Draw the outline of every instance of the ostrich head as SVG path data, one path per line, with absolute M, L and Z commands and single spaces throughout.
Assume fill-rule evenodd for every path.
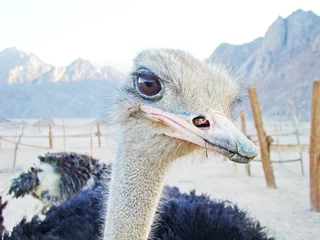
M 257 153 L 256 148 L 234 125 L 230 120 L 233 113 L 233 109 L 241 99 L 243 92 L 241 82 L 220 66 L 209 65 L 199 61 L 183 51 L 165 49 L 161 50 L 152 49 L 140 53 L 135 60 L 134 68 L 131 77 L 125 81 L 111 101 L 111 106 L 108 107 L 108 120 L 113 118 L 113 122 L 121 124 L 122 130 L 126 137 L 133 138 L 132 140 L 147 140 L 155 138 L 155 146 L 148 145 L 149 150 L 143 147 L 145 151 L 161 148 L 168 151 L 173 158 L 190 152 L 197 148 L 203 147 L 214 150 L 224 155 L 234 162 L 248 163 Z
M 108 206 L 104 239 L 146 239 L 149 233 L 156 206 L 159 199 L 165 173 L 170 165 L 174 160 L 199 148 L 211 149 L 222 154 L 234 162 L 247 163 L 257 155 L 257 150 L 254 144 L 239 131 L 230 120 L 234 106 L 238 103 L 242 93 L 241 83 L 232 76 L 224 68 L 210 65 L 199 61 L 183 51 L 164 49 L 150 49 L 142 52 L 136 57 L 132 74 L 122 83 L 118 87 L 116 92 L 110 98 L 106 116 L 109 122 L 118 124 L 120 133 L 117 156 L 115 160 Z

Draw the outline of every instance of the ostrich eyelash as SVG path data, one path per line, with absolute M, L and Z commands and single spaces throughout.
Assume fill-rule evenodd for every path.
M 139 69 L 131 74 L 134 78 L 140 77 L 148 79 L 160 79 L 157 75 L 149 70 L 150 69 L 144 68 L 139 68 Z

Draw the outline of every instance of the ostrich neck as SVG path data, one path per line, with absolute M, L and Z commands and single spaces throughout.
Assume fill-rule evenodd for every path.
M 114 165 L 111 183 L 110 184 L 110 194 L 109 196 L 104 236 L 104 240 L 146 240 L 149 234 L 163 185 L 163 181 L 165 173 L 170 164 L 170 160 L 163 156 L 167 155 L 163 151 L 165 144 L 160 144 L 153 139 L 146 141 L 128 141 L 127 139 L 119 143 L 118 151 Z

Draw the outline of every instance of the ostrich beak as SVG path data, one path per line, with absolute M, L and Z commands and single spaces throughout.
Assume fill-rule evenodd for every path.
M 205 148 L 218 152 L 227 157 L 232 161 L 239 163 L 247 163 L 255 157 L 257 156 L 257 147 L 223 114 L 213 110 L 208 111 L 207 113 L 197 117 L 197 116 L 177 114 L 166 112 L 157 108 L 146 106 L 140 106 L 140 110 L 145 113 L 146 117 L 151 120 L 163 123 L 168 127 L 165 133 L 166 135 L 191 142 Z

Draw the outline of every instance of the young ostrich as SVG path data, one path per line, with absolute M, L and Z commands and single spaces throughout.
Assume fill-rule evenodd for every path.
M 8 193 L 13 195 L 13 198 L 20 198 L 30 194 L 37 199 L 43 202 L 45 205 L 42 212 L 47 208 L 53 205 L 56 205 L 77 194 L 83 189 L 93 187 L 94 183 L 101 180 L 103 171 L 105 174 L 104 178 L 110 177 L 111 171 L 111 165 L 100 164 L 98 160 L 83 154 L 78 154 L 73 152 L 69 153 L 65 152 L 60 152 L 58 153 L 47 153 L 44 157 L 39 155 L 40 167 L 31 167 L 28 172 L 20 174 L 20 176 L 13 179 L 10 187 Z
M 176 159 L 201 148 L 218 152 L 235 162 L 242 163 L 247 163 L 257 155 L 256 146 L 241 133 L 230 120 L 233 108 L 238 103 L 242 93 L 240 82 L 228 73 L 225 69 L 198 61 L 190 55 L 182 51 L 165 49 L 153 49 L 144 51 L 137 56 L 134 62 L 134 69 L 132 75 L 118 87 L 117 91 L 110 98 L 106 116 L 110 123 L 118 125 L 118 149 L 113 165 L 112 175 L 109 190 L 98 191 L 105 200 L 106 207 L 94 207 L 94 205 L 101 206 L 94 191 L 83 193 L 63 203 L 59 207 L 49 210 L 47 217 L 42 224 L 33 219 L 28 226 L 35 225 L 40 228 L 50 229 L 62 219 L 65 223 L 54 235 L 58 238 L 39 238 L 43 239 L 59 239 L 60 233 L 68 231 L 68 222 L 71 229 L 68 236 L 62 239 L 78 238 L 83 239 L 88 239 L 83 231 L 92 232 L 92 226 L 100 226 L 101 235 L 99 239 L 110 240 L 137 240 L 156 239 L 163 236 L 156 235 L 157 231 L 157 225 L 162 225 L 161 221 L 172 221 L 165 239 L 268 239 L 261 232 L 261 228 L 252 230 L 253 225 L 242 212 L 239 218 L 239 210 L 235 207 L 228 207 L 226 203 L 220 204 L 219 211 L 212 211 L 212 205 L 218 206 L 204 197 L 192 195 L 186 195 L 180 198 L 181 194 L 175 190 L 169 191 L 168 200 L 163 199 L 165 206 L 179 202 L 196 213 L 197 218 L 192 218 L 195 222 L 190 222 L 188 213 L 179 210 L 178 217 L 170 219 L 161 213 L 161 206 L 158 213 L 159 223 L 155 216 L 161 195 L 165 173 Z M 204 229 L 212 229 L 215 223 L 219 229 L 219 221 L 212 221 L 200 217 L 205 206 L 211 209 L 207 217 L 215 218 L 219 215 L 223 216 L 223 229 L 228 238 L 223 235 L 202 235 L 198 238 L 195 236 Z M 231 228 L 226 227 L 226 222 L 236 228 L 233 221 L 242 223 L 238 229 L 245 228 L 242 238 L 237 238 Z M 106 210 L 95 212 L 96 223 L 81 220 L 84 214 L 86 220 L 91 218 L 86 216 L 97 208 Z M 178 219 L 190 224 L 181 226 L 173 224 Z M 245 238 L 253 231 L 258 231 L 257 237 Z M 77 206 L 84 204 L 89 206 L 89 210 L 85 211 Z M 189 227 L 194 230 L 193 234 L 182 230 Z M 67 213 L 67 209 L 75 209 L 79 212 L 72 211 Z M 95 231 L 95 238 L 100 234 Z M 199 225 L 201 229 L 193 229 Z M 56 212 L 61 213 L 58 218 Z M 53 223 L 52 218 L 58 220 Z M 69 217 L 75 220 L 70 222 Z M 231 216 L 236 216 L 237 221 Z M 180 237 L 175 236 L 180 232 Z

